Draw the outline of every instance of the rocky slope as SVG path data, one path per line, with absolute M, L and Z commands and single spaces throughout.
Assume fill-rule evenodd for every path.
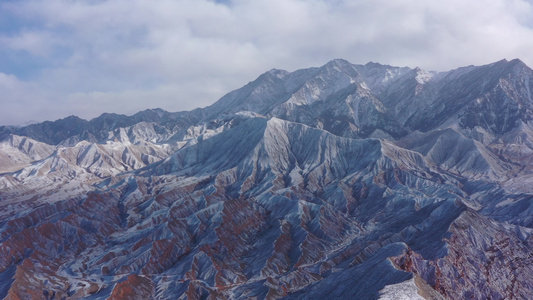
M 330 297 L 341 299 L 390 299 L 396 297 L 415 299 L 522 299 L 531 294 L 532 218 L 533 123 L 532 70 L 516 59 L 478 67 L 471 66 L 441 73 L 376 64 L 356 65 L 336 59 L 323 66 L 291 72 L 273 69 L 240 89 L 229 93 L 212 106 L 188 112 L 171 113 L 158 109 L 127 116 L 106 114 L 89 122 L 75 117 L 18 128 L 0 127 L 0 298 L 15 299 L 251 299 L 319 299 Z

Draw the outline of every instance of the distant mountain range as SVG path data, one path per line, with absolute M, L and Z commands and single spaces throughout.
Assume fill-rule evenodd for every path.
M 160 109 L 146 110 L 131 116 L 105 114 L 89 121 L 74 117 L 22 127 L 0 126 L 0 299 L 327 299 L 528 299 L 533 293 L 533 73 L 521 60 L 504 60 L 482 66 L 469 66 L 442 73 L 377 64 L 355 65 L 337 58 L 323 66 L 295 71 L 271 70 L 208 107 L 174 114 Z

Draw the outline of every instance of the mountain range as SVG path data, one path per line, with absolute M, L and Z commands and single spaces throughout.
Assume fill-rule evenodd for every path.
M 337 58 L 323 66 L 293 71 L 271 70 L 207 107 L 175 113 L 159 109 L 144 110 L 132 116 L 105 114 L 89 121 L 74 117 L 22 127 L 0 126 L 0 299 L 482 299 L 526 299 L 533 294 L 533 167 L 533 71 L 518 59 L 439 72 L 370 63 L 358 66 Z

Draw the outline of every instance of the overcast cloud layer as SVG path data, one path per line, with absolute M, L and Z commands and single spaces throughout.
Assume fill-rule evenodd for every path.
M 481 65 L 504 59 L 518 58 L 533 67 L 533 3 L 525 0 L 356 0 L 352 1 L 334 0 L 241 0 L 227 1 L 187 0 L 3 0 L 0 5 L 0 125 L 11 124 L 19 125 L 32 121 L 53 120 L 71 115 L 89 119 L 105 112 L 132 114 L 143 109 L 160 107 L 170 111 L 188 110 L 209 105 L 231 90 L 239 88 L 271 68 L 292 70 L 322 65 L 333 58 L 343 58 L 353 63 L 363 64 L 371 61 L 398 66 L 420 67 L 427 70 L 444 71 L 466 65 Z

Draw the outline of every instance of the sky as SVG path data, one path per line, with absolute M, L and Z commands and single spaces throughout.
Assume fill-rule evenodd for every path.
M 322 65 L 333 59 L 342 58 L 356 64 L 364 64 L 371 61 L 396 66 L 418 67 L 430 71 L 445 71 L 468 65 L 482 65 L 505 59 L 518 58 L 533 67 L 533 0 L 306 0 L 31 0 L 1 0 L 0 5 L 0 125 L 22 125 L 75 115 L 89 120 L 105 112 L 130 115 L 149 108 L 162 108 L 169 111 L 182 111 L 210 105 L 227 93 L 244 85 L 270 69 L 294 70 Z

